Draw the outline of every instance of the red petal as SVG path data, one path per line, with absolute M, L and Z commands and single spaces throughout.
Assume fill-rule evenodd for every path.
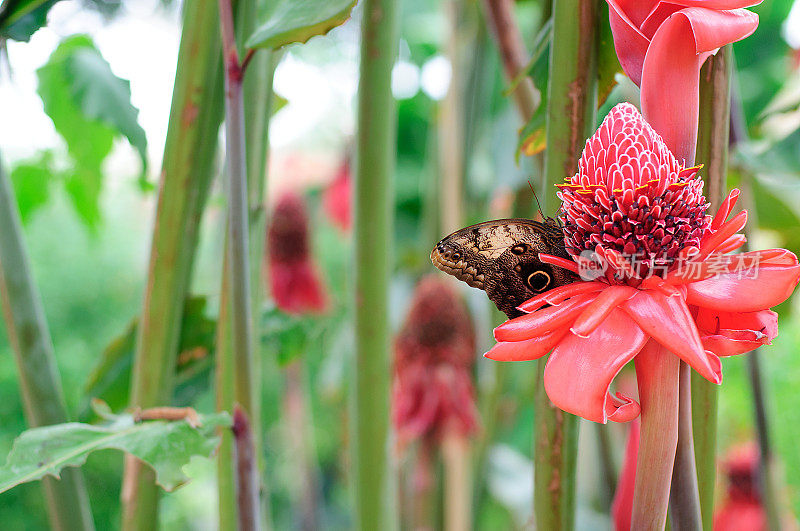
M 735 234 L 729 238 L 716 248 L 716 252 L 723 254 L 729 253 L 741 247 L 745 244 L 747 240 L 744 234 Z
M 565 326 L 550 333 L 528 339 L 529 340 L 500 342 L 484 354 L 485 357 L 496 361 L 526 361 L 535 360 L 547 354 L 561 339 L 568 331 L 568 327 Z
M 641 4 L 646 2 L 625 2 L 621 0 L 607 0 L 609 7 L 609 21 L 614 40 L 615 51 L 626 75 L 638 86 L 641 82 L 643 62 L 649 45 L 649 40 L 639 30 L 630 18 L 630 11 L 626 12 L 621 4 Z
M 577 275 L 579 274 L 578 265 L 572 260 L 564 258 L 543 253 L 541 253 L 538 255 L 540 262 L 546 263 L 569 270 Z
M 699 71 L 707 53 L 725 44 L 742 39 L 754 31 L 758 23 L 758 16 L 746 10 L 720 11 L 697 7 L 689 7 L 672 15 L 658 28 L 647 50 L 642 69 L 641 96 L 641 106 L 644 117 L 663 138 L 667 145 L 679 160 L 693 161 L 696 143 L 699 105 Z
M 578 336 L 585 337 L 589 335 L 607 316 L 614 309 L 622 302 L 637 294 L 637 289 L 627 286 L 609 286 L 594 299 L 579 316 L 572 326 L 571 331 Z
M 569 299 L 560 304 L 540 309 L 532 313 L 509 320 L 494 329 L 494 337 L 498 342 L 526 340 L 550 331 L 564 324 L 569 324 L 580 315 L 580 311 L 590 303 L 594 298 L 593 294 L 584 294 Z
M 640 326 L 643 331 L 685 361 L 704 377 L 715 384 L 721 382 L 721 366 L 717 357 L 706 352 L 702 345 L 696 325 L 682 297 L 669 296 L 657 291 L 648 290 L 639 292 L 635 297 L 625 302 L 621 307 Z
M 710 229 L 716 231 L 726 221 L 740 194 L 740 189 L 733 188 L 729 193 L 725 200 L 723 201 L 714 218 L 710 226 Z
M 768 310 L 742 313 L 722 312 L 699 308 L 696 319 L 704 347 L 719 356 L 730 356 L 748 352 L 763 345 L 769 345 L 778 334 L 778 316 L 775 312 Z
M 724 224 L 715 232 L 707 234 L 703 239 L 700 246 L 700 252 L 696 260 L 702 259 L 717 250 L 717 248 L 741 230 L 746 224 L 748 214 L 746 210 L 743 210 L 732 219 Z
M 552 402 L 561 409 L 592 421 L 604 423 L 610 420 L 625 422 L 638 415 L 639 409 L 637 402 L 619 394 L 616 401 L 608 392 L 609 386 L 616 375 L 639 351 L 649 338 L 624 312 L 615 309 L 586 339 L 572 334 L 567 334 L 555 348 L 547 362 L 544 374 L 545 389 Z
M 553 305 L 558 304 L 569 298 L 580 294 L 600 291 L 608 285 L 597 282 L 575 282 L 567 285 L 558 287 L 536 296 L 521 304 L 518 308 L 521 311 L 528 313 L 532 312 L 546 305 Z
M 743 312 L 753 312 L 767 309 L 784 301 L 791 295 L 800 278 L 800 265 L 774 265 L 770 262 L 765 266 L 763 262 L 749 271 L 725 273 L 700 281 L 687 284 L 687 304 L 724 311 Z M 784 256 L 779 260 L 790 260 L 792 257 Z M 750 274 L 754 278 L 747 278 Z

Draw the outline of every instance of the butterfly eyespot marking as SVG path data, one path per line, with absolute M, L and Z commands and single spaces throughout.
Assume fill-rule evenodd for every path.
M 456 261 L 460 260 L 461 256 L 460 253 L 456 252 L 452 254 L 452 260 Z
M 547 273 L 543 271 L 536 271 L 527 276 L 526 282 L 529 288 L 535 292 L 541 292 L 547 289 L 550 285 L 552 281 L 551 276 Z
M 520 255 L 524 254 L 528 249 L 529 246 L 526 244 L 518 244 L 513 247 L 512 247 L 511 251 L 513 254 Z

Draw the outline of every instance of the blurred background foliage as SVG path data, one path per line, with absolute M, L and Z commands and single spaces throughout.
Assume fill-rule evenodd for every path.
M 89 418 L 89 397 L 103 397 L 116 412 L 126 404 L 136 316 L 139 312 L 155 198 L 150 182 L 156 182 L 166 118 L 152 119 L 152 114 L 164 114 L 169 95 L 136 90 L 151 77 L 174 71 L 180 4 L 171 0 L 63 0 L 50 12 L 49 26 L 31 37 L 32 55 L 10 41 L 0 49 L 0 114 L 7 117 L 16 105 L 13 87 L 32 88 L 26 80 L 37 79 L 38 105 L 23 105 L 31 120 L 23 139 L 40 139 L 27 145 L 8 141 L 14 133 L 4 133 L 0 145 L 16 191 L 35 274 L 52 334 L 69 410 L 74 417 Z M 330 292 L 331 308 L 321 317 L 290 318 L 267 304 L 262 313 L 264 445 L 271 513 L 277 529 L 289 529 L 299 521 L 293 451 L 283 423 L 284 367 L 298 356 L 304 358 L 313 454 L 319 470 L 322 516 L 331 529 L 347 529 L 351 522 L 347 485 L 348 363 L 353 343 L 348 300 L 351 277 L 349 236 L 333 226 L 321 210 L 321 193 L 351 151 L 357 67 L 358 7 L 351 22 L 301 47 L 289 46 L 276 73 L 275 89 L 288 103 L 274 112 L 270 174 L 271 197 L 290 187 L 307 194 L 315 254 Z M 506 94 L 499 59 L 477 2 L 465 1 L 458 27 L 463 53 L 456 70 L 443 55 L 446 22 L 440 2 L 403 1 L 400 53 L 392 85 L 398 101 L 395 246 L 396 266 L 391 292 L 392 326 L 400 326 L 416 279 L 432 270 L 427 254 L 441 235 L 437 199 L 439 107 L 452 70 L 463 79 L 465 224 L 508 214 L 514 195 L 530 203 L 527 181 L 537 182 L 536 160 L 517 153 L 521 123 Z M 753 8 L 761 17 L 755 35 L 737 44 L 731 184 L 749 189 L 758 229 L 752 236 L 757 246 L 783 246 L 800 253 L 800 6 L 793 0 L 771 0 Z M 480 401 L 496 398 L 493 440 L 488 443 L 487 474 L 478 474 L 476 526 L 486 529 L 520 527 L 531 514 L 531 426 L 533 422 L 533 365 L 517 364 L 504 371 L 480 357 L 476 371 Z M 220 189 L 215 189 L 204 217 L 198 261 L 184 323 L 174 404 L 213 410 L 211 372 L 224 225 Z M 783 306 L 780 337 L 762 355 L 774 439 L 786 484 L 781 495 L 800 513 L 800 400 L 796 390 L 800 377 L 800 314 L 791 311 L 792 300 Z M 162 523 L 170 529 L 210 528 L 216 517 L 213 462 L 198 460 L 191 465 L 192 483 L 165 496 Z M 751 393 L 744 359 L 725 359 L 719 423 L 720 452 L 754 439 Z M 96 522 L 104 529 L 118 525 L 121 459 L 106 451 L 90 458 L 84 469 Z M 594 465 L 593 425 L 582 424 L 578 527 L 600 529 L 611 526 L 604 514 L 609 500 Z M 0 453 L 5 456 L 14 437 L 25 429 L 12 353 L 3 328 L 0 337 Z M 38 529 L 47 525 L 41 492 L 35 484 L 26 484 L 0 495 L 0 515 L 5 529 Z M 136 42 L 113 43 L 108 29 L 120 30 L 118 39 L 147 39 L 142 21 L 158 21 L 157 45 L 141 48 L 143 68 L 129 68 L 118 48 L 139 46 Z M 496 317 L 480 292 L 462 288 L 476 323 L 481 353 L 491 344 L 490 325 Z M 529 50 L 533 54 L 543 16 L 540 1 L 520 0 L 516 12 Z M 620 78 L 598 118 L 614 103 L 635 97 L 628 82 Z M 624 429 L 613 425 L 614 457 L 620 463 Z M 546 83 L 534 61 L 531 70 L 537 88 Z M 25 37 L 26 28 L 19 26 L 12 38 Z M 4 119 L 5 129 L 17 127 Z

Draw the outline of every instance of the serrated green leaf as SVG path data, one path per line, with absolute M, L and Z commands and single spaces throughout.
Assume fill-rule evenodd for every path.
M 139 111 L 131 103 L 130 82 L 114 75 L 108 63 L 94 47 L 79 48 L 66 59 L 66 71 L 72 82 L 70 87 L 73 98 L 86 117 L 106 124 L 124 136 L 139 154 L 144 172 L 147 166 L 147 142 L 145 132 L 137 120 Z
M 65 173 L 66 190 L 76 211 L 88 227 L 95 229 L 101 217 L 99 203 L 103 179 L 102 164 L 112 148 L 114 138 L 118 134 L 126 137 L 139 153 L 144 165 L 146 150 L 144 133 L 136 121 L 137 111 L 130 103 L 130 91 L 128 82 L 115 77 L 89 37 L 84 35 L 76 35 L 63 40 L 49 58 L 48 62 L 37 71 L 39 82 L 38 91 L 47 114 L 66 143 L 73 167 Z
M 102 162 L 112 149 L 114 134 L 110 127 L 96 120 L 86 117 L 75 102 L 70 89 L 72 81 L 66 67 L 67 60 L 75 50 L 94 46 L 87 36 L 76 36 L 63 40 L 51 55 L 47 63 L 37 70 L 39 94 L 42 100 L 46 114 L 50 117 L 56 130 L 65 141 L 73 166 L 66 174 L 66 189 L 74 207 L 85 224 L 91 228 L 95 228 L 100 218 L 99 199 L 102 183 Z
M 288 44 L 298 42 L 305 42 L 313 36 L 325 34 L 333 28 L 342 24 L 348 19 L 357 0 L 284 0 L 276 3 L 263 20 L 259 23 L 257 28 L 247 41 L 246 46 L 250 48 L 265 48 L 276 49 Z
M 38 29 L 46 24 L 48 10 L 59 0 L 6 0 L 0 7 L 0 38 L 6 38 L 14 40 L 27 42 Z
M 50 194 L 50 185 L 54 177 L 55 170 L 52 166 L 53 155 L 51 151 L 44 151 L 37 156 L 37 158 L 22 162 L 16 165 L 10 173 L 15 195 L 23 223 L 27 223 L 35 211 L 47 202 Z
M 117 415 L 109 425 L 99 426 L 80 423 L 69 423 L 36 428 L 25 431 L 15 440 L 5 465 L 0 470 L 0 493 L 22 483 L 39 480 L 49 475 L 58 478 L 65 467 L 81 466 L 92 452 L 107 449 L 117 449 L 134 455 L 152 467 L 156 474 L 156 482 L 166 490 L 171 490 L 188 479 L 183 470 L 193 456 L 210 456 L 218 445 L 217 428 L 231 426 L 231 418 L 226 412 L 199 416 L 200 426 L 194 429 L 187 421 L 150 421 L 135 423 L 131 415 Z

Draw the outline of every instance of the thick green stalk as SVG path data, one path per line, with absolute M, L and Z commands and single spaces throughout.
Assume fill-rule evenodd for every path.
M 131 405 L 145 408 L 169 404 L 172 396 L 175 361 L 182 319 L 183 303 L 188 290 L 196 246 L 200 219 L 214 171 L 217 137 L 222 114 L 222 79 L 217 10 L 215 0 L 187 0 L 184 10 L 183 30 L 165 150 L 143 310 L 137 340 L 131 387 Z M 149 530 L 157 527 L 158 492 L 152 471 L 134 458 L 127 456 L 123 489 L 123 530 Z
M 388 497 L 389 479 L 387 444 L 388 429 L 390 336 L 388 321 L 388 297 L 393 227 L 393 177 L 395 162 L 395 104 L 391 90 L 391 72 L 397 53 L 399 26 L 399 2 L 395 0 L 362 0 L 362 15 L 355 194 L 355 331 L 356 337 L 354 445 L 356 512 L 356 528 L 364 530 L 381 529 L 392 524 Z
M 728 153 L 730 97 L 731 46 L 727 45 L 707 61 L 700 73 L 700 110 L 696 162 L 705 165 L 702 172 L 706 184 L 705 196 L 711 204 L 711 212 L 716 211 L 725 195 Z M 713 522 L 713 508 L 716 473 L 718 387 L 696 373 L 691 372 L 692 420 L 694 439 L 694 452 L 697 465 L 697 479 L 702 517 L 703 529 L 711 530 Z
M 14 351 L 26 420 L 30 428 L 67 422 L 68 418 L 60 379 L 55 359 L 53 346 L 23 240 L 23 233 L 17 203 L 8 177 L 0 163 L 0 264 L 0 291 L 9 340 Z M 82 474 L 79 469 L 67 469 L 62 472 L 60 481 L 48 476 L 42 480 L 51 528 L 59 530 L 94 530 L 94 524 Z
M 548 95 L 544 190 L 540 197 L 545 214 L 554 215 L 558 207 L 554 185 L 576 172 L 581 150 L 595 123 L 597 91 L 596 84 L 596 30 L 598 19 L 597 0 L 560 0 L 554 3 L 553 20 L 553 42 L 551 48 Z M 537 529 L 565 530 L 574 528 L 575 477 L 578 429 L 577 418 L 555 407 L 545 393 L 543 382 L 544 360 L 540 360 L 539 365 L 535 406 L 536 414 L 534 461 L 535 476 L 534 505 Z

